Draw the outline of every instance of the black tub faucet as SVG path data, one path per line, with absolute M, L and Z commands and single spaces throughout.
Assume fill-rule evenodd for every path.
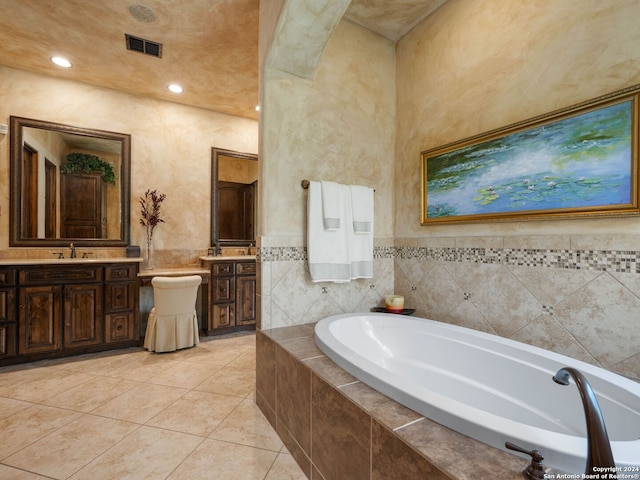
M 553 380 L 560 385 L 569 385 L 569 378 L 573 377 L 581 396 L 586 418 L 587 428 L 587 447 L 588 449 L 585 474 L 590 476 L 600 472 L 608 472 L 607 478 L 617 478 L 615 465 L 610 443 L 601 410 L 594 392 L 588 381 L 581 372 L 573 368 L 567 367 L 563 367 L 553 376 Z

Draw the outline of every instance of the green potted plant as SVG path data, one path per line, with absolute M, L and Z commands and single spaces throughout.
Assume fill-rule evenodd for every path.
M 111 164 L 103 161 L 98 157 L 94 155 L 83 153 L 71 153 L 66 156 L 66 163 L 61 166 L 61 173 L 65 174 L 72 173 L 89 173 L 93 171 L 98 171 L 102 173 L 103 181 L 115 185 L 115 173 Z

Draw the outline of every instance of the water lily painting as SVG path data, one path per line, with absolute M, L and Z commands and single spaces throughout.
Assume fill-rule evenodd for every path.
M 571 216 L 638 214 L 637 116 L 639 89 L 585 104 L 484 135 L 422 153 L 422 224 L 495 220 L 517 220 Z

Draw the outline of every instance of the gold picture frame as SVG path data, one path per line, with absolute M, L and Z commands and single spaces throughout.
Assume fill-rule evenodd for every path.
M 421 225 L 474 222 L 561 219 L 640 214 L 638 159 L 638 144 L 640 84 L 570 107 L 440 147 L 421 152 Z

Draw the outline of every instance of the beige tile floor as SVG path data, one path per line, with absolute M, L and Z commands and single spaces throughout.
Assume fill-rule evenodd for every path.
M 0 480 L 62 479 L 85 480 L 165 479 L 302 480 L 306 478 L 255 404 L 255 333 L 221 338 L 206 338 L 197 347 L 159 355 L 136 348 L 0 368 Z

